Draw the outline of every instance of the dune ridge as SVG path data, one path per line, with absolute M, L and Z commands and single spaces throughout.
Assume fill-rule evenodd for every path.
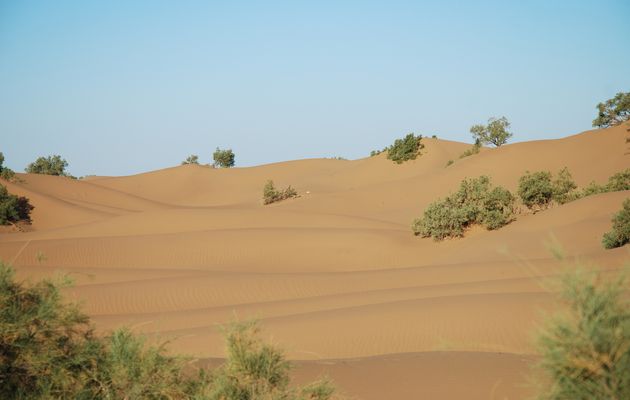
M 59 177 L 18 174 L 24 182 L 7 184 L 9 191 L 28 197 L 34 206 L 32 231 L 0 235 L 0 259 L 13 263 L 21 277 L 41 277 L 64 271 L 77 281 L 65 295 L 82 302 L 101 333 L 125 324 L 156 339 L 168 339 L 172 350 L 210 359 L 223 357 L 223 346 L 217 326 L 235 317 L 261 319 L 266 336 L 286 348 L 289 359 L 301 360 L 295 373 L 299 380 L 326 369 L 351 393 L 366 399 L 386 395 L 373 385 L 359 386 L 355 380 L 389 368 L 426 370 L 431 362 L 444 371 L 456 359 L 473 371 L 477 363 L 488 366 L 487 375 L 472 371 L 467 379 L 463 367 L 452 373 L 477 384 L 471 398 L 487 398 L 489 392 L 518 397 L 527 391 L 517 386 L 536 353 L 530 338 L 544 311 L 556 305 L 548 283 L 567 267 L 555 260 L 548 247 L 555 242 L 561 244 L 569 258 L 591 263 L 608 272 L 620 269 L 628 258 L 627 248 L 603 250 L 600 239 L 629 191 L 595 195 L 534 214 L 520 213 L 514 222 L 495 232 L 473 227 L 464 238 L 437 242 L 412 236 L 410 223 L 428 204 L 456 190 L 461 179 L 487 174 L 496 183 L 514 191 L 521 175 L 528 170 L 558 170 L 567 166 L 580 187 L 594 180 L 603 183 L 611 175 L 630 166 L 625 125 L 554 140 L 516 143 L 457 159 L 470 145 L 425 137 L 421 157 L 398 166 L 381 155 L 352 161 L 321 159 L 291 161 L 247 168 L 223 169 L 186 165 L 130 176 L 74 180 Z M 262 187 L 268 178 L 281 187 L 291 184 L 302 196 L 264 207 L 261 202 Z M 401 396 L 414 392 L 448 399 L 447 378 L 436 376 L 423 388 L 405 383 L 397 393 Z M 493 373 L 510 384 L 502 385 L 493 380 Z M 386 376 L 394 383 L 396 374 Z

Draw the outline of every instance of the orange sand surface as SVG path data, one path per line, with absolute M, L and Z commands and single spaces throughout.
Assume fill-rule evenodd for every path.
M 81 301 L 101 332 L 126 325 L 153 338 L 171 340 L 170 349 L 204 359 L 223 357 L 223 342 L 217 326 L 233 319 L 257 318 L 262 322 L 264 337 L 285 348 L 289 359 L 296 360 L 295 377 L 299 382 L 326 372 L 343 392 L 360 399 L 405 398 L 458 399 L 520 399 L 529 394 L 525 378 L 536 355 L 532 337 L 544 313 L 559 306 L 549 282 L 568 266 L 555 260 L 548 247 L 558 242 L 569 256 L 608 271 L 618 270 L 629 258 L 628 247 L 604 251 L 600 238 L 611 227 L 611 217 L 630 195 L 628 191 L 596 195 L 534 214 L 522 212 L 513 223 L 495 232 L 473 227 L 464 238 L 438 242 L 413 236 L 409 224 L 430 203 L 457 190 L 461 179 L 487 174 L 496 183 L 515 192 L 519 177 L 529 170 L 557 171 L 567 166 L 580 187 L 592 181 L 604 183 L 609 176 L 630 166 L 630 145 L 625 144 L 626 126 L 588 132 L 562 139 L 511 144 L 462 159 L 457 157 L 471 145 L 436 139 L 423 139 L 425 147 L 418 159 L 397 166 L 382 155 L 352 161 L 327 159 L 291 161 L 248 168 L 218 169 L 190 164 L 132 176 L 74 180 L 60 177 L 19 174 L 22 183 L 5 183 L 11 193 L 27 196 L 35 207 L 30 232 L 0 233 L 0 259 L 15 265 L 20 277 L 38 278 L 65 271 L 77 282 L 66 297 Z M 301 197 L 266 206 L 261 203 L 262 187 L 269 178 L 279 187 L 294 186 Z

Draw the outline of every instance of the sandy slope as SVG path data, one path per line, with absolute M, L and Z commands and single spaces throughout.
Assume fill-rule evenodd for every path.
M 521 386 L 534 350 L 531 337 L 543 311 L 557 306 L 548 283 L 567 267 L 553 259 L 547 245 L 560 242 L 570 257 L 578 257 L 613 272 L 628 259 L 628 249 L 602 250 L 601 235 L 610 228 L 610 219 L 630 192 L 597 195 L 539 213 L 519 215 L 515 222 L 497 231 L 471 230 L 464 239 L 437 242 L 412 236 L 408 225 L 429 203 L 455 190 L 463 178 L 486 174 L 513 191 L 524 171 L 568 167 L 579 185 L 599 181 L 630 166 L 625 127 L 583 133 L 560 140 L 517 143 L 459 160 L 458 156 L 470 145 L 427 138 L 421 158 L 398 166 L 380 156 L 351 161 L 322 159 L 285 162 L 257 167 L 222 170 L 190 165 L 125 177 L 100 177 L 83 181 L 47 176 L 21 175 L 22 183 L 8 184 L 9 191 L 29 197 L 35 206 L 33 232 L 0 235 L 0 258 L 15 264 L 21 276 L 39 277 L 61 271 L 69 272 L 78 283 L 67 296 L 80 300 L 103 332 L 124 324 L 155 337 L 172 339 L 171 348 L 205 358 L 221 357 L 224 349 L 216 326 L 234 317 L 262 319 L 265 335 L 282 345 L 291 359 L 300 360 L 295 377 L 305 380 L 321 370 L 330 373 L 347 393 L 363 398 L 410 398 L 422 395 L 432 398 L 520 398 L 528 391 Z M 267 207 L 260 204 L 261 189 L 268 178 L 280 186 L 293 185 L 303 196 Z M 445 169 L 450 158 L 457 162 Z

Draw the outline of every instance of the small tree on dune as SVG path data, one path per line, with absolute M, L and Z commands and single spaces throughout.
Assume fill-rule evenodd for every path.
M 231 149 L 223 150 L 217 147 L 213 155 L 214 165 L 218 167 L 225 168 L 229 168 L 235 166 L 235 154 Z
M 34 208 L 26 197 L 18 196 L 9 193 L 7 189 L 4 185 L 0 185 L 0 225 L 5 225 L 14 224 L 18 222 L 31 222 L 30 213 Z
M 14 171 L 7 167 L 3 165 L 5 158 L 2 152 L 0 152 L 0 178 L 2 178 L 9 181 L 13 181 L 15 179 L 15 175 Z
M 600 102 L 596 107 L 598 111 L 598 115 L 596 119 L 594 119 L 592 123 L 594 127 L 605 128 L 618 125 L 630 119 L 630 92 L 618 92 L 613 98 L 609 99 L 604 102 Z
M 488 120 L 488 125 L 478 124 L 471 127 L 470 131 L 476 141 L 485 144 L 491 144 L 499 147 L 508 142 L 506 141 L 514 135 L 508 131 L 510 124 L 506 117 L 495 118 L 493 117 Z
M 626 199 L 623 203 L 622 208 L 619 212 L 615 214 L 612 220 L 612 229 L 603 236 L 602 242 L 605 248 L 608 249 L 620 247 L 630 242 L 630 199 Z

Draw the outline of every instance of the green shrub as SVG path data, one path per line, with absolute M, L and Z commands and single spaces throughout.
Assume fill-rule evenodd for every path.
M 453 164 L 455 162 L 452 160 L 448 160 L 448 162 L 447 162 L 445 167 L 447 167 Z
M 481 144 L 479 140 L 476 140 L 472 147 L 469 149 L 463 152 L 459 157 L 461 159 L 479 153 L 481 148 Z
M 485 144 L 492 144 L 498 147 L 506 143 L 508 139 L 512 137 L 512 133 L 508 131 L 510 124 L 506 117 L 496 118 L 492 117 L 488 121 L 487 125 L 480 124 L 474 125 L 469 129 L 476 143 Z
M 531 209 L 536 208 L 540 209 L 548 206 L 553 198 L 553 191 L 552 174 L 548 171 L 539 171 L 531 173 L 529 172 L 519 178 L 518 194 L 524 205 Z
M 76 305 L 63 302 L 59 289 L 65 284 L 46 280 L 30 285 L 16 281 L 12 269 L 0 263 L 0 399 L 189 399 L 230 400 L 282 399 L 291 400 L 326 400 L 332 397 L 334 389 L 328 381 L 318 381 L 303 387 L 290 387 L 288 374 L 290 366 L 279 349 L 263 343 L 258 337 L 258 326 L 253 323 L 234 324 L 226 330 L 228 357 L 225 364 L 213 371 L 201 369 L 194 375 L 188 358 L 168 355 L 164 346 L 152 346 L 126 329 L 121 329 L 104 338 L 95 335 L 89 319 Z
M 40 174 L 52 175 L 59 176 L 68 176 L 68 175 L 65 169 L 68 167 L 68 162 L 64 159 L 63 159 L 58 155 L 52 155 L 54 156 L 42 157 L 37 158 L 34 162 L 29 164 L 25 170 L 27 173 Z
M 622 208 L 617 214 L 615 214 L 612 220 L 612 230 L 604 234 L 602 242 L 605 248 L 608 249 L 620 247 L 630 242 L 630 199 L 626 199 L 623 203 Z
M 0 225 L 6 225 L 16 223 L 21 221 L 26 222 L 31 222 L 30 213 L 34 208 L 26 197 L 18 196 L 10 194 L 5 186 L 0 184 Z
M 560 170 L 556 178 L 552 183 L 552 199 L 559 204 L 564 204 L 568 202 L 576 199 L 575 191 L 577 187 L 576 183 L 573 181 L 572 176 L 566 167 Z
M 416 159 L 420 150 L 425 146 L 421 143 L 422 135 L 415 136 L 412 132 L 401 139 L 396 139 L 394 143 L 386 149 L 387 153 L 387 158 L 399 164 L 403 163 L 403 162 Z
M 549 320 L 539 336 L 538 342 L 542 359 L 540 366 L 547 379 L 541 380 L 546 383 L 539 394 L 539 398 L 553 400 L 630 399 L 630 304 L 623 293 L 627 288 L 626 283 L 621 280 L 606 282 L 597 274 L 588 278 L 584 273 L 571 273 L 564 277 L 562 296 L 568 306 L 566 311 Z
M 599 103 L 596 107 L 598 111 L 598 116 L 592 123 L 594 127 L 605 128 L 618 125 L 630 119 L 630 92 L 619 92 L 612 98 L 603 103 Z
M 606 191 L 619 191 L 630 190 L 630 168 L 615 174 L 610 177 L 606 186 Z
M 297 197 L 297 191 L 290 186 L 281 191 L 279 191 L 276 189 L 272 180 L 268 180 L 263 189 L 263 202 L 265 205 L 269 204 L 290 198 Z
M 213 154 L 214 166 L 222 168 L 229 168 L 235 166 L 235 155 L 231 149 L 223 150 L 217 147 Z
M 2 152 L 0 152 L 0 178 L 4 179 L 8 181 L 14 181 L 16 180 L 15 176 L 15 172 L 9 168 L 3 165 L 5 158 Z
M 193 164 L 197 165 L 199 164 L 197 155 L 192 154 L 192 155 L 189 156 L 180 164 L 184 165 Z
M 263 343 L 259 338 L 259 330 L 258 325 L 252 322 L 233 324 L 227 328 L 225 334 L 227 345 L 227 362 L 213 373 L 213 384 L 209 398 L 218 400 L 223 399 L 241 399 L 246 400 L 269 399 L 320 400 L 329 399 L 335 391 L 329 381 L 319 381 L 302 388 L 290 388 L 289 372 L 291 367 L 289 362 L 285 360 L 284 355 L 277 348 Z
M 462 237 L 466 228 L 474 224 L 480 224 L 490 230 L 497 229 L 507 224 L 513 219 L 514 211 L 514 196 L 507 190 L 501 187 L 492 187 L 490 179 L 487 175 L 476 178 L 463 180 L 458 191 L 442 200 L 430 204 L 424 212 L 422 218 L 415 219 L 412 223 L 412 232 L 423 237 L 432 237 L 436 240 L 441 240 L 450 237 Z

